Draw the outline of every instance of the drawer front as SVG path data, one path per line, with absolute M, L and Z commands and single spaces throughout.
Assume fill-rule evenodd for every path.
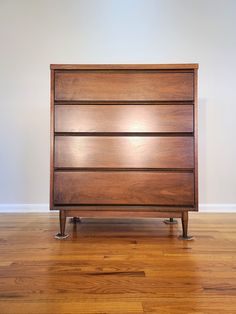
M 55 131 L 58 132 L 193 132 L 193 105 L 55 105 Z
M 54 205 L 60 205 L 105 204 L 109 204 L 113 205 L 117 204 L 138 205 L 173 205 L 192 206 L 194 202 L 194 182 L 192 173 L 151 172 L 147 171 L 128 171 L 80 172 L 64 172 L 57 171 L 54 174 L 55 187 L 54 185 Z
M 131 137 L 103 136 L 96 137 L 92 136 L 80 137 L 82 136 L 56 136 L 55 141 L 55 167 L 73 167 L 124 168 L 193 168 L 193 137 L 148 137 L 144 136 L 140 137 L 134 136 Z
M 193 72 L 182 72 L 144 71 L 92 71 L 86 70 L 88 71 L 56 71 L 55 76 L 55 100 L 59 100 L 64 101 L 68 100 L 77 101 L 95 100 L 120 101 L 124 100 L 129 101 L 142 100 L 146 101 L 151 100 L 173 100 L 193 100 Z

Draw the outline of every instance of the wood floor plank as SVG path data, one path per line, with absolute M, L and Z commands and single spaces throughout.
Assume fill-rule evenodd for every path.
M 101 301 L 93 299 L 89 301 L 57 302 L 58 303 L 45 302 L 40 302 L 40 307 L 38 302 L 14 302 L 10 301 L 0 302 L 0 307 L 7 308 L 7 312 L 0 312 L 3 314 L 7 313 L 28 314 L 42 314 L 46 313 L 51 314 L 58 313 L 69 314 L 102 314 L 106 313 L 117 314 L 125 314 L 123 313 L 132 314 L 143 314 L 142 302 L 108 301 Z
M 226 297 L 222 298 L 216 297 L 200 298 L 192 296 L 188 298 L 161 298 L 149 299 L 148 301 L 144 301 L 143 304 L 144 313 L 151 314 L 161 313 L 162 314 L 168 314 L 172 313 L 179 314 L 187 313 L 210 314 L 222 313 L 227 314 L 231 314 L 236 313 L 235 304 L 235 299 L 232 297 Z M 224 306 L 227 305 L 227 307 Z

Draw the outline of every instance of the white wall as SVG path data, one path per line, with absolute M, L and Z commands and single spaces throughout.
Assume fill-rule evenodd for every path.
M 49 179 L 49 63 L 188 63 L 199 62 L 199 130 L 200 202 L 208 204 L 236 203 L 236 134 L 235 130 L 236 110 L 236 0 L 79 0 L 0 0 L 0 138 L 0 203 L 38 203 L 48 203 Z

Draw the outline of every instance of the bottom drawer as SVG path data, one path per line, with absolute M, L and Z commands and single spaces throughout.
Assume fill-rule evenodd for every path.
M 105 204 L 149 205 L 175 205 L 192 206 L 194 203 L 194 177 L 193 173 L 135 171 L 115 171 L 93 172 L 82 171 L 80 172 L 72 172 L 57 171 L 54 175 L 54 204 L 57 205 Z

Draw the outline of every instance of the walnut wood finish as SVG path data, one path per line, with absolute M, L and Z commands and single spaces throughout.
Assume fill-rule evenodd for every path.
M 94 71 L 90 70 L 84 71 L 57 71 L 55 75 L 55 100 L 65 100 L 69 101 L 84 100 L 96 100 L 105 101 L 118 100 L 133 101 L 142 100 L 146 101 L 157 100 L 161 101 L 188 100 L 193 100 L 193 72 L 174 72 L 150 71 L 131 70 L 126 72 L 117 70 L 113 71 Z
M 111 217 L 129 218 L 130 216 L 126 214 L 133 212 L 132 218 L 136 217 L 137 218 L 143 218 L 147 217 L 151 218 L 152 213 L 154 218 L 158 218 L 159 213 L 165 212 L 165 216 L 170 218 L 172 214 L 178 213 L 178 217 L 182 217 L 182 212 L 184 211 L 195 210 L 195 205 L 191 206 L 187 205 L 187 206 L 182 205 L 180 210 L 180 206 L 166 205 L 119 205 L 115 204 L 107 205 L 108 204 L 102 205 L 96 204 L 90 205 L 86 204 L 80 205 L 82 204 L 76 205 L 72 203 L 68 205 L 63 204 L 61 205 L 56 204 L 54 209 L 66 212 L 66 216 L 70 217 L 71 212 L 75 211 L 78 213 L 77 217 L 81 212 L 90 214 L 82 217 L 92 217 L 99 218 L 101 213 L 101 217 L 104 217 L 113 218 Z M 149 217 L 143 214 L 148 212 Z
M 194 164 L 193 157 L 193 137 L 161 137 L 135 136 L 131 137 L 127 136 L 121 137 L 101 136 L 97 137 L 91 136 L 56 136 L 55 141 L 55 167 L 60 168 L 87 168 L 91 167 L 98 168 L 193 168 Z
M 54 121 L 55 123 L 54 114 L 54 80 L 55 74 L 53 69 L 51 69 L 50 82 L 50 201 L 49 199 L 50 205 L 50 209 L 53 209 L 54 205 L 53 197 L 54 191 L 54 128 L 55 130 Z
M 195 209 L 198 210 L 198 92 L 197 94 L 198 86 L 198 73 L 197 69 L 194 69 L 194 167 L 195 187 L 195 191 L 194 195 L 195 199 Z
M 185 133 L 183 132 L 189 133 L 193 132 L 193 105 L 188 103 L 172 104 L 167 105 L 161 104 L 129 104 L 116 105 L 112 104 L 106 105 L 95 105 L 91 104 L 81 105 L 72 105 L 69 101 L 68 104 L 55 106 L 55 131 L 58 132 L 120 132 L 125 133 L 132 132 L 156 133 L 160 132 L 165 133 Z
M 161 70 L 182 71 L 186 71 L 197 70 L 199 66 L 198 65 L 197 63 L 185 63 L 183 64 L 51 64 L 50 67 L 51 70 L 117 70 L 151 70 Z
M 124 204 L 137 205 L 141 204 L 148 205 L 187 205 L 192 206 L 194 203 L 194 178 L 192 173 L 162 172 L 130 171 L 123 171 L 93 172 L 89 171 L 85 172 L 62 172 L 58 171 L 54 173 L 55 187 L 55 196 L 54 200 L 55 204 Z
M 184 64 L 170 65 L 51 65 L 51 169 L 50 208 L 61 210 L 61 236 L 65 237 L 65 227 L 66 217 L 84 215 L 91 217 L 153 217 L 181 217 L 183 225 L 183 237 L 188 239 L 188 211 L 198 209 L 197 144 L 197 64 Z
M 61 210 L 65 216 L 69 217 L 73 217 L 78 215 L 79 217 L 94 218 L 106 218 L 110 219 L 114 218 L 127 219 L 148 218 L 164 218 L 168 217 L 177 218 L 182 218 L 182 213 L 176 211 L 168 212 L 164 209 L 162 210 L 164 211 L 140 211 L 132 210 L 131 206 L 126 206 L 126 210 L 124 212 L 124 207 L 122 207 L 122 210 L 117 210 L 111 212 L 110 210 L 100 210 L 99 213 L 97 209 L 91 210 L 87 210 L 85 206 L 82 208 L 74 210 L 72 209 Z M 65 232 L 65 225 L 63 225 L 63 229 Z

